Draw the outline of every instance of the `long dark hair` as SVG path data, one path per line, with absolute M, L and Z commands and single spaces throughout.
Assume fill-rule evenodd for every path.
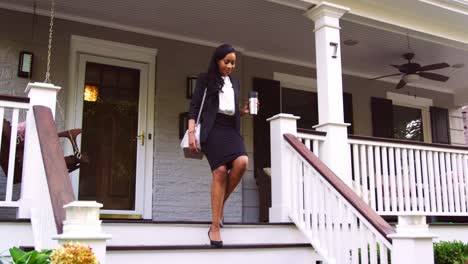
M 220 89 L 224 83 L 224 81 L 222 80 L 220 72 L 219 73 L 218 61 L 222 59 L 228 54 L 233 52 L 235 53 L 236 52 L 234 48 L 229 44 L 223 44 L 216 48 L 216 49 L 213 54 L 208 66 L 207 77 L 208 81 L 207 86 L 208 90 L 212 91 L 216 91 Z

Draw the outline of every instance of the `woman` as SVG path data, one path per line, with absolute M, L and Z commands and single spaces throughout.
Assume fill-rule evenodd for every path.
M 209 63 L 208 72 L 199 75 L 190 106 L 188 126 L 189 132 L 189 146 L 192 152 L 198 151 L 197 144 L 194 134 L 195 124 L 206 88 L 206 96 L 202 110 L 201 121 L 200 141 L 202 150 L 207 158 L 212 172 L 211 198 L 212 218 L 212 223 L 207 233 L 212 246 L 222 247 L 222 242 L 220 232 L 222 226 L 224 203 L 239 183 L 248 165 L 248 159 L 243 140 L 240 134 L 240 116 L 249 113 L 248 102 L 241 110 L 237 109 L 240 92 L 240 84 L 238 80 L 230 76 L 236 66 L 236 53 L 232 45 L 224 44 L 216 49 Z

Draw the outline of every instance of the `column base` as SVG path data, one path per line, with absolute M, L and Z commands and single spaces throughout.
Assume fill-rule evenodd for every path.
M 292 222 L 290 218 L 289 217 L 289 208 L 285 206 L 272 206 L 269 210 L 269 222 L 272 223 L 290 223 Z

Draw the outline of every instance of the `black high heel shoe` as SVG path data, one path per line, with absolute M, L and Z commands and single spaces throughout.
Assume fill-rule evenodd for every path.
M 222 240 L 220 241 L 211 240 L 210 234 L 211 228 L 210 226 L 210 229 L 208 231 L 208 237 L 210 241 L 210 245 L 213 246 L 218 247 L 216 248 L 221 248 L 223 246 L 223 242 Z

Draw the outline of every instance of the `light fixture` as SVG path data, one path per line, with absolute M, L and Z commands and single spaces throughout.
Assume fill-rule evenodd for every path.
M 352 39 L 348 39 L 343 42 L 343 44 L 345 44 L 347 46 L 353 46 L 358 44 L 360 42 L 357 40 Z
M 408 75 L 403 76 L 403 80 L 407 83 L 410 83 L 417 82 L 420 78 L 421 77 L 417 74 L 406 74 Z
M 22 51 L 21 53 L 20 51 L 18 70 L 18 77 L 29 78 L 31 78 L 32 74 L 33 56 L 34 55 L 30 52 Z
M 84 94 L 84 101 L 92 102 L 96 102 L 98 98 L 99 94 L 98 87 L 93 85 L 85 85 Z
M 195 90 L 197 78 L 197 76 L 189 76 L 188 78 L 187 76 L 186 93 L 186 98 L 188 99 L 192 98 L 193 94 Z

